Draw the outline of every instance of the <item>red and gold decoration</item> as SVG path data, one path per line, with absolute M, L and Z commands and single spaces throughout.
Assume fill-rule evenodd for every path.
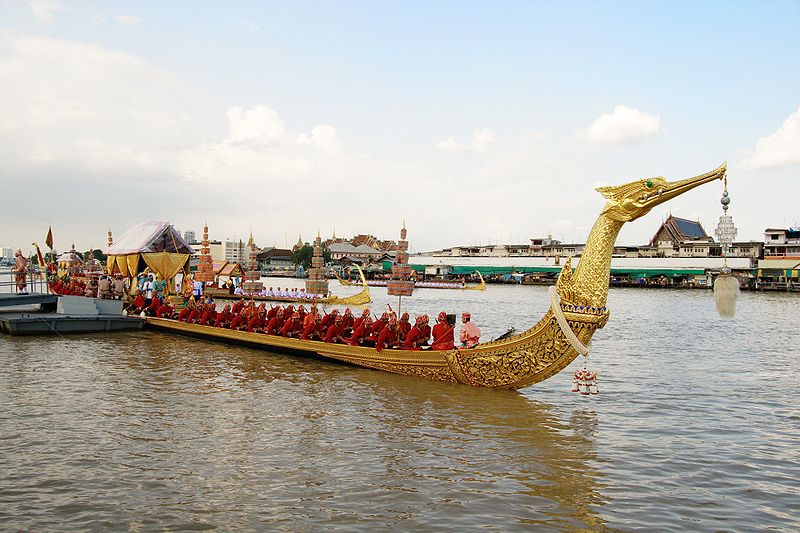
M 254 241 L 251 230 L 247 246 L 249 251 L 248 264 L 247 269 L 244 276 L 245 280 L 243 284 L 243 291 L 250 294 L 260 292 L 263 288 L 263 282 L 260 281 L 261 273 L 258 267 L 258 262 L 257 258 L 259 250 Z
M 408 263 L 408 242 L 406 239 L 407 231 L 404 223 L 400 233 L 400 239 L 395 249 L 397 250 L 396 261 L 393 265 L 390 278 L 387 282 L 387 292 L 389 295 L 406 296 L 411 296 L 414 289 L 414 282 L 412 279 L 412 269 Z
M 589 370 L 584 366 L 582 369 L 575 370 L 573 374 L 572 392 L 579 392 L 580 394 L 585 396 L 598 394 L 597 381 L 597 373 Z
M 312 261 L 312 268 L 309 269 L 308 277 L 306 281 L 306 293 L 327 296 L 328 292 L 328 282 L 324 272 L 324 261 L 322 251 L 321 238 L 319 232 L 314 242 Z
M 194 276 L 194 279 L 204 283 L 214 281 L 214 275 L 208 235 L 208 228 L 207 223 L 204 226 L 203 238 L 201 245 L 200 255 L 198 269 Z

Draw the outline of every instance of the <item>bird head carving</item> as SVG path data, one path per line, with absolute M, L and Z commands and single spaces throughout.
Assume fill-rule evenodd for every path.
M 710 172 L 691 178 L 671 182 L 661 177 L 648 178 L 617 186 L 601 187 L 596 189 L 608 200 L 602 214 L 620 222 L 627 222 L 635 220 L 646 214 L 654 207 L 686 192 L 698 186 L 717 179 L 721 179 L 726 175 L 727 164 L 723 163 L 720 167 Z

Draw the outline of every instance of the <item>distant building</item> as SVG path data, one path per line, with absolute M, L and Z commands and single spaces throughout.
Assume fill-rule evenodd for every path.
M 714 241 L 706 232 L 699 221 L 693 221 L 670 215 L 660 226 L 649 243 L 649 247 L 657 250 L 656 256 L 663 257 L 701 257 L 708 256 L 708 249 L 707 244 Z
M 196 235 L 194 230 L 186 230 L 184 233 L 184 239 L 188 242 L 186 243 L 191 243 L 196 242 Z
M 230 263 L 234 263 L 247 264 L 249 261 L 249 250 L 245 244 L 241 239 L 227 239 L 224 243 L 224 260 Z
M 693 258 L 722 257 L 721 245 L 708 235 L 700 222 L 670 216 L 659 227 L 649 244 L 641 246 L 614 246 L 612 256 L 616 258 Z M 545 238 L 531 238 L 530 245 L 514 244 L 503 244 L 476 246 L 460 246 L 414 255 L 436 257 L 533 257 L 554 258 L 558 262 L 561 258 L 581 256 L 586 244 L 579 243 L 565 244 L 549 236 Z M 763 242 L 733 242 L 728 257 L 748 258 L 754 261 L 766 254 Z M 786 241 L 793 242 L 789 236 L 793 230 L 771 230 L 777 233 L 772 238 L 773 242 L 780 243 Z M 775 249 L 781 254 L 784 248 L 779 246 Z M 800 242 L 792 249 L 799 250 Z
M 271 247 L 263 249 L 257 256 L 258 266 L 261 271 L 267 271 L 277 269 L 285 269 L 293 266 L 291 260 L 292 250 Z
M 364 244 L 356 246 L 348 242 L 331 243 L 328 247 L 332 261 L 341 261 L 345 258 L 351 262 L 364 263 L 378 258 L 384 255 L 384 251 L 380 250 L 368 245 Z
M 764 257 L 773 256 L 777 257 L 782 256 L 800 256 L 800 228 L 783 229 L 767 228 L 764 233 Z
M 564 244 L 556 240 L 548 240 L 546 244 L 538 244 L 531 246 L 524 244 L 505 244 L 474 246 L 459 246 L 432 252 L 428 252 L 416 255 L 455 257 L 527 257 L 531 256 L 540 257 L 562 257 L 579 255 L 583 252 L 584 244 Z
M 398 245 L 394 240 L 380 240 L 370 234 L 359 234 L 352 238 L 349 242 L 356 247 L 363 245 L 365 245 L 380 251 L 389 251 Z
M 3 247 L 1 248 L 0 249 L 0 256 L 4 259 L 13 259 L 14 257 L 14 251 L 12 248 L 8 247 Z
M 221 240 L 209 240 L 210 254 L 213 262 L 225 262 L 225 249 Z M 187 241 L 193 248 L 195 251 L 191 258 L 199 259 L 200 253 L 201 242 L 195 241 Z

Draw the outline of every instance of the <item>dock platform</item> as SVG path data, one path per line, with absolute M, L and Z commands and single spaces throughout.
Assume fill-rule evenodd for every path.
M 55 307 L 58 299 L 58 295 L 39 293 L 22 294 L 6 293 L 0 293 L 0 308 L 5 307 L 14 307 L 41 304 L 39 305 L 47 305 Z
M 12 335 L 37 335 L 118 331 L 134 331 L 142 329 L 145 322 L 144 318 L 123 316 L 118 314 L 67 315 L 58 313 L 12 313 L 0 313 L 0 332 Z

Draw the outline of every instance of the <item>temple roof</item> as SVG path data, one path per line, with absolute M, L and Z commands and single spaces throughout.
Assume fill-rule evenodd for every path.
M 694 221 L 677 217 L 671 215 L 660 226 L 650 243 L 651 246 L 658 246 L 658 236 L 665 230 L 669 236 L 671 241 L 676 244 L 691 240 L 711 240 L 707 234 L 699 221 Z
M 345 242 L 346 243 L 333 243 L 328 248 L 331 253 L 356 254 L 365 254 L 376 255 L 381 253 L 379 250 L 364 244 L 355 247 L 353 244 Z
M 673 217 L 672 217 L 675 223 L 683 234 L 687 237 L 707 237 L 705 230 L 699 222 Z

